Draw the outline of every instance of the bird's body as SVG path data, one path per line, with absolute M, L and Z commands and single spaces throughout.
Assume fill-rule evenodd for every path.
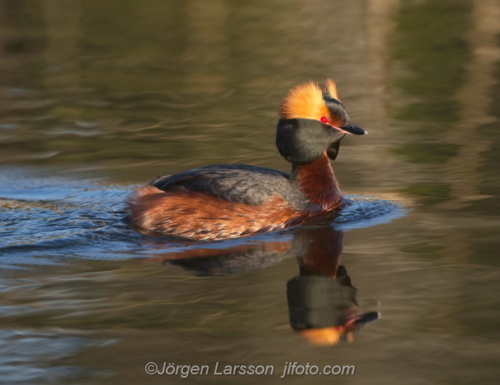
M 139 188 L 129 202 L 129 215 L 132 226 L 139 231 L 174 236 L 196 240 L 212 240 L 241 237 L 264 232 L 279 230 L 300 224 L 307 219 L 336 209 L 342 202 L 343 198 L 330 163 L 337 155 L 340 141 L 346 132 L 361 130 L 358 134 L 364 131 L 348 123 L 348 118 L 342 105 L 332 94 L 337 95 L 334 83 L 330 80 L 320 85 L 312 83 L 293 88 L 281 107 L 276 144 L 281 154 L 293 164 L 291 175 L 272 169 L 243 165 L 218 165 L 203 167 L 156 179 L 148 185 Z M 314 103 L 318 104 L 318 90 L 321 101 L 325 106 L 324 110 L 314 111 Z M 333 126 L 332 121 L 340 126 Z

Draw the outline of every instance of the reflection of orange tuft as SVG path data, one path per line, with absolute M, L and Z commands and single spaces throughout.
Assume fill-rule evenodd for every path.
M 344 333 L 346 334 L 346 338 L 348 342 L 354 342 L 354 336 L 352 331 L 347 331 L 342 327 L 325 327 L 327 328 L 310 329 L 296 330 L 296 332 L 304 337 L 310 343 L 314 345 L 334 345 L 339 343 L 341 338 Z
M 311 81 L 297 86 L 291 89 L 281 104 L 279 111 L 279 115 L 284 119 L 294 119 L 299 118 L 319 120 L 323 117 L 326 117 L 333 121 L 334 119 L 331 115 L 324 101 L 322 87 L 327 89 L 331 97 L 338 99 L 338 92 L 335 84 L 332 79 L 328 79 L 321 85 Z

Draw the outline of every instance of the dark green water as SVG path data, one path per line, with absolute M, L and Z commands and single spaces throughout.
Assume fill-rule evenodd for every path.
M 270 383 L 429 384 L 498 384 L 500 263 L 498 259 L 500 218 L 500 157 L 500 0 L 424 0 L 418 1 L 372 0 L 262 1 L 232 2 L 225 0 L 158 1 L 0 0 L 0 384 Z M 352 206 L 330 221 L 281 233 L 206 245 L 142 236 L 126 228 L 123 202 L 133 188 L 161 175 L 210 164 L 243 163 L 290 171 L 273 146 L 278 103 L 290 87 L 310 79 L 334 78 L 353 122 L 369 131 L 369 136 L 345 138 L 334 168 L 343 190 L 354 197 Z M 362 328 L 352 342 L 318 347 L 291 329 L 286 282 L 304 274 L 305 255 L 319 256 L 326 271 L 330 263 L 340 263 L 348 271 L 361 312 L 380 311 L 381 319 Z M 281 376 L 286 361 L 306 365 L 356 365 L 353 376 Z M 144 368 L 147 362 L 210 366 L 210 375 L 147 375 Z M 212 373 L 216 364 L 275 365 L 273 376 L 242 375 L 217 376 Z M 202 252 L 211 257 L 185 259 Z

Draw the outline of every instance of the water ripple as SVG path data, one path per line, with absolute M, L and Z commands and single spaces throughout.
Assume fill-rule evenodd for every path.
M 12 179 L 6 177 L 9 173 L 2 173 L 0 195 L 0 215 L 3 225 L 0 231 L 0 247 L 1 261 L 4 266 L 41 265 L 57 264 L 57 258 L 76 257 L 90 259 L 104 259 L 115 260 L 150 256 L 159 252 L 180 251 L 178 242 L 165 238 L 140 235 L 128 228 L 125 218 L 125 200 L 135 186 L 112 186 L 103 184 L 94 179 L 82 180 L 72 180 L 67 178 L 38 176 L 25 172 Z M 406 214 L 407 210 L 399 203 L 384 199 L 355 195 L 350 195 L 347 204 L 329 224 L 338 230 L 347 230 L 387 223 Z M 289 237 L 285 231 L 280 233 L 270 233 L 252 237 L 213 243 L 214 247 L 231 247 L 232 243 L 261 242 L 281 240 L 283 236 Z M 189 248 L 199 247 L 199 243 L 187 243 Z

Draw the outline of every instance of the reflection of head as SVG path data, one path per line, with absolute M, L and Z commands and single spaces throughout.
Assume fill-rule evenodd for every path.
M 290 323 L 293 330 L 304 337 L 311 343 L 319 345 L 331 345 L 343 341 L 354 341 L 354 334 L 364 323 L 378 318 L 378 313 L 373 312 L 360 315 L 356 299 L 357 290 L 353 286 L 345 268 L 339 264 L 342 251 L 344 234 L 334 230 L 329 226 L 299 230 L 293 240 L 294 247 L 300 266 L 300 275 L 288 281 L 287 286 L 287 293 L 289 309 Z
M 352 286 L 343 266 L 339 266 L 337 278 L 318 275 L 302 275 L 289 280 L 287 286 L 287 293 L 290 319 L 290 323 L 293 329 L 308 339 L 312 344 L 335 344 L 339 342 L 344 334 L 349 333 L 348 339 L 352 339 L 352 331 L 354 331 L 357 312 L 356 289 Z
M 340 280 L 330 277 L 313 275 L 311 276 L 302 276 L 296 277 L 288 281 L 287 288 L 287 292 L 290 314 L 290 321 L 291 325 L 294 329 L 315 328 L 319 328 L 345 325 L 349 320 L 357 308 L 356 297 L 356 289 L 350 285 L 344 286 Z

